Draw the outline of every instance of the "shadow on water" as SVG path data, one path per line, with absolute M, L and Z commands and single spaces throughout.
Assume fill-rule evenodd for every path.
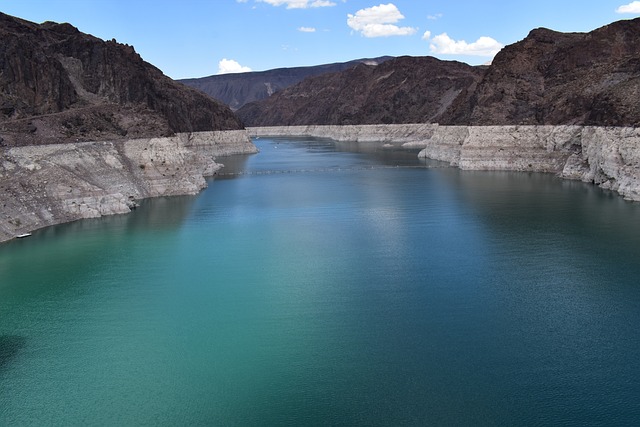
M 635 219 L 640 213 L 640 204 L 624 200 L 621 196 L 611 191 L 601 189 L 591 184 L 575 181 L 564 180 L 550 174 L 534 173 L 471 171 L 462 171 L 450 169 L 440 175 L 460 189 L 459 193 L 467 205 L 494 227 L 512 229 L 562 231 L 566 234 L 581 234 L 586 229 L 592 233 L 601 232 L 603 239 L 615 241 L 640 238 L 640 224 Z
M 130 213 L 119 215 L 111 215 L 98 218 L 84 219 L 48 227 L 35 231 L 30 238 L 9 241 L 0 245 L 0 256 L 4 250 L 14 250 L 19 247 L 37 246 L 49 242 L 58 242 L 83 236 L 95 234 L 100 234 L 112 241 L 128 241 L 133 232 L 142 231 L 155 233 L 174 230 L 180 226 L 188 216 L 195 201 L 195 196 L 175 196 L 171 197 L 161 197 L 142 200 L 138 208 Z
M 444 187 L 453 189 L 447 194 L 455 195 L 464 206 L 469 218 L 484 225 L 492 241 L 496 242 L 505 257 L 528 250 L 534 256 L 542 257 L 544 253 L 551 259 L 562 259 L 565 266 L 573 266 L 574 271 L 591 271 L 591 277 L 597 277 L 600 283 L 626 283 L 640 293 L 640 288 L 633 284 L 640 271 L 637 261 L 640 257 L 640 222 L 636 221 L 640 213 L 640 203 L 625 200 L 618 194 L 583 182 L 563 180 L 551 174 L 506 172 L 468 171 L 445 169 L 438 174 Z M 617 279 L 609 279 L 614 270 Z M 549 267 L 550 262 L 540 264 Z
M 7 369 L 12 362 L 18 355 L 26 345 L 26 338 L 22 336 L 12 335 L 0 335 L 0 374 L 6 369 Z
M 216 179 L 227 179 L 231 176 L 241 172 L 245 170 L 248 161 L 251 156 L 255 156 L 255 154 L 251 154 L 247 155 L 245 154 L 243 155 L 234 155 L 225 157 L 221 159 L 217 159 L 216 161 L 224 165 L 223 169 L 220 171 L 220 175 L 209 179 L 209 186 Z

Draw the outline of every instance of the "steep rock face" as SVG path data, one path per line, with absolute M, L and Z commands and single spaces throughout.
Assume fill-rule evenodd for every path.
M 379 64 L 392 58 L 390 57 L 379 57 L 368 59 L 360 59 L 343 63 L 326 64 L 315 66 L 272 69 L 267 71 L 225 74 L 198 78 L 178 80 L 183 84 L 197 89 L 226 104 L 234 111 L 251 102 L 264 99 L 276 92 L 293 85 L 307 78 L 323 74 L 336 72 L 351 68 L 361 63 L 373 65 Z
M 640 129 L 627 127 L 584 127 L 581 133 L 581 150 L 573 154 L 568 160 L 561 174 L 564 178 L 580 180 L 593 183 L 603 188 L 618 192 L 628 199 L 640 201 Z
M 0 159 L 0 241 L 11 239 L 17 235 L 51 225 L 75 220 L 129 212 L 137 200 L 150 197 L 195 194 L 207 185 L 204 177 L 214 175 L 223 165 L 215 161 L 221 156 L 253 153 L 257 151 L 244 130 L 191 133 L 181 133 L 168 137 L 147 138 L 117 141 L 87 142 L 14 147 L 6 149 Z
M 237 112 L 248 126 L 331 124 L 404 123 L 436 123 L 448 125 L 556 125 L 635 126 L 640 123 L 640 28 L 640 18 L 616 22 L 588 33 L 562 33 L 542 28 L 533 30 L 524 40 L 505 47 L 485 70 L 451 62 L 439 61 L 433 58 L 396 58 L 377 67 L 363 67 L 306 80 L 263 101 L 246 105 Z
M 530 124 L 577 124 L 607 126 L 632 126 L 640 123 L 640 104 L 637 100 L 640 95 L 640 19 L 616 22 L 588 33 L 561 33 L 545 29 L 534 29 L 524 40 L 506 47 L 498 53 L 483 80 L 478 85 L 465 108 L 459 106 L 448 111 L 439 123 L 485 125 Z
M 245 105 L 237 113 L 247 126 L 324 124 L 425 123 L 434 121 L 451 106 L 467 98 L 484 73 L 484 68 L 451 61 L 443 61 L 430 57 L 401 57 L 373 66 L 362 64 L 350 70 L 311 78 L 275 94 L 264 101 Z
M 175 82 L 163 75 L 161 71 L 142 60 L 133 47 L 112 41 L 105 41 L 80 32 L 69 24 L 46 23 L 39 25 L 0 13 L 0 136 L 3 144 L 8 146 L 143 137 L 169 135 L 178 132 L 242 129 L 241 123 L 229 109 L 195 90 Z

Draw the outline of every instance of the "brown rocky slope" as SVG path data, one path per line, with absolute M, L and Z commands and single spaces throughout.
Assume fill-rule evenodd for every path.
M 335 124 L 339 125 L 362 124 L 418 123 L 432 121 L 461 99 L 466 99 L 484 73 L 484 67 L 474 67 L 459 62 L 443 61 L 430 57 L 399 57 L 377 65 L 362 64 L 345 71 L 327 74 L 307 79 L 296 85 L 276 93 L 266 100 L 247 104 L 236 112 L 247 126 L 266 126 L 320 124 Z
M 640 123 L 640 104 L 638 100 L 640 93 L 640 19 L 619 21 L 587 33 L 562 33 L 540 28 L 532 31 L 524 40 L 506 47 L 496 56 L 486 75 L 475 91 L 467 106 L 467 110 L 453 109 L 447 113 L 440 123 L 482 125 L 543 124 L 547 125 L 572 124 L 603 126 L 634 126 Z
M 370 64 L 379 64 L 393 57 L 386 56 L 384 57 L 359 59 L 342 63 L 325 64 L 314 66 L 283 68 L 252 72 L 233 73 L 214 75 L 206 77 L 178 80 L 186 85 L 198 89 L 211 97 L 224 103 L 235 111 L 250 102 L 265 99 L 275 92 L 293 85 L 309 77 L 341 71 L 352 68 L 361 63 Z
M 399 123 L 438 123 L 448 125 L 554 125 L 637 126 L 640 122 L 640 25 L 640 18 L 616 22 L 588 33 L 562 33 L 540 28 L 533 30 L 524 40 L 505 47 L 486 69 L 429 58 L 399 58 L 374 67 L 361 66 L 356 69 L 304 81 L 263 101 L 249 104 L 239 110 L 238 114 L 248 126 L 283 126 L 287 125 Z
M 152 65 L 142 60 L 133 47 L 112 41 L 105 41 L 79 31 L 71 25 L 48 22 L 37 24 L 0 13 L 0 142 L 6 146 L 33 145 L 66 142 L 125 139 L 170 135 L 177 132 L 241 129 L 242 125 L 228 108 L 195 90 L 173 81 Z

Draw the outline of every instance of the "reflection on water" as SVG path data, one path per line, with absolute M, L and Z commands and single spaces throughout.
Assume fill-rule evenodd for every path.
M 147 200 L 132 214 L 84 221 L 41 230 L 32 237 L 0 246 L 0 425 L 82 424 L 155 425 L 635 425 L 640 417 L 640 343 L 636 337 L 640 316 L 640 243 L 639 206 L 583 183 L 562 181 L 550 175 L 459 171 L 389 147 L 333 143 L 325 139 L 260 139 L 258 155 L 223 159 L 227 171 L 255 173 L 215 179 L 199 196 Z
M 631 256 L 640 256 L 636 249 L 640 247 L 640 223 L 636 220 L 640 215 L 640 204 L 627 201 L 615 193 L 582 182 L 563 180 L 549 174 L 501 172 L 473 172 L 450 169 L 443 171 L 441 175 L 451 186 L 471 210 L 477 214 L 497 233 L 519 233 L 523 239 L 528 237 L 539 238 L 561 236 L 565 241 L 573 239 L 593 241 L 587 249 L 615 256 L 620 249 Z
M 222 163 L 224 166 L 220 173 L 222 176 L 227 175 L 232 175 L 244 171 L 246 167 L 247 162 L 250 156 L 254 156 L 256 154 L 251 154 L 249 155 L 239 155 L 227 156 L 216 160 L 217 163 Z

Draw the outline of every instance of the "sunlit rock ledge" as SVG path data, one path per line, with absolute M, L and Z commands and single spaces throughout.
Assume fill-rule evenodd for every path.
M 81 219 L 128 212 L 137 205 L 135 201 L 150 197 L 195 194 L 207 186 L 205 177 L 214 175 L 223 165 L 216 162 L 217 157 L 258 152 L 245 130 L 184 133 L 169 137 L 140 139 L 112 142 L 92 142 L 16 147 L 0 150 L 0 241 L 50 225 Z
M 640 201 L 640 129 L 628 127 L 547 126 L 441 126 L 437 124 L 408 124 L 404 125 L 348 125 L 344 126 L 322 125 L 279 127 L 255 127 L 246 129 L 252 137 L 269 136 L 309 136 L 329 138 L 338 141 L 349 141 L 380 144 L 409 149 L 420 149 L 419 156 L 447 162 L 453 166 L 469 170 L 489 170 L 530 171 L 554 173 L 563 178 L 593 183 L 605 189 L 616 191 L 628 200 Z

